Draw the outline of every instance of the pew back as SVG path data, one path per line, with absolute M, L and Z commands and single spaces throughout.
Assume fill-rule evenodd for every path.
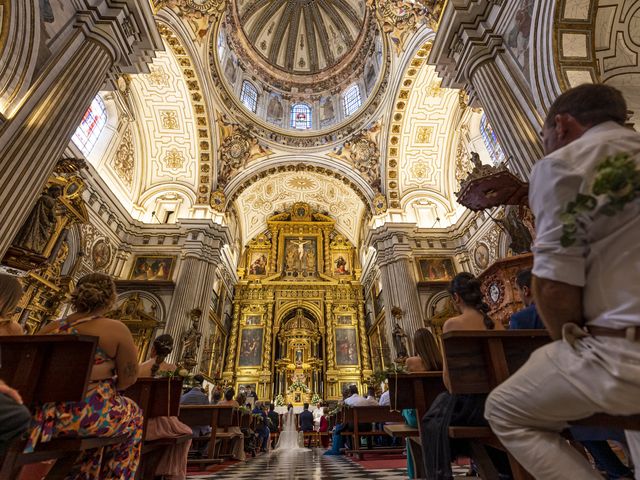
M 150 418 L 166 416 L 177 416 L 180 408 L 180 401 L 183 378 L 170 378 L 138 378 L 135 384 L 126 389 L 123 394 L 137 403 L 143 412 L 144 418 L 144 429 L 146 432 L 146 427 L 147 423 Z
M 90 376 L 99 337 L 80 335 L 64 335 L 0 336 L 0 376 L 6 383 L 19 391 L 26 405 L 35 405 L 47 402 L 80 401 L 84 399 Z
M 422 372 L 418 373 L 393 375 L 388 377 L 390 405 L 393 410 L 412 409 L 416 409 L 417 418 L 421 418 L 428 410 L 430 406 L 437 396 L 446 390 L 443 381 L 443 371 L 433 371 L 431 372 Z
M 442 336 L 444 353 L 448 369 L 451 386 L 451 394 L 480 394 L 487 393 L 504 381 L 527 361 L 531 353 L 551 341 L 547 332 L 543 330 L 507 330 L 505 331 L 461 331 L 447 332 Z

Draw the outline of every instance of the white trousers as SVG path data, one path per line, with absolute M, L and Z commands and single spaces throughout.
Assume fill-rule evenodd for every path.
M 640 414 L 640 344 L 617 338 L 603 337 L 588 337 L 578 340 L 573 339 L 554 342 L 534 352 L 525 365 L 489 395 L 485 408 L 485 416 L 493 431 L 518 462 L 536 478 L 541 480 L 594 479 L 602 478 L 591 466 L 559 433 L 567 427 L 567 421 L 585 418 L 599 412 L 620 415 Z M 626 435 L 636 469 L 635 480 L 640 480 L 640 432 L 627 431 Z

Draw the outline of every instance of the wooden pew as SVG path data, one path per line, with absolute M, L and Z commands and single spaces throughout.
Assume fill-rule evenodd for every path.
M 207 457 L 200 459 L 190 459 L 189 463 L 194 464 L 221 463 L 222 459 L 216 457 L 216 447 L 218 430 L 232 425 L 234 408 L 230 406 L 200 405 L 181 405 L 178 417 L 185 424 L 191 427 L 206 425 L 211 426 L 211 434 L 205 436 L 197 437 L 197 441 L 208 441 Z
M 166 416 L 178 416 L 180 405 L 180 399 L 182 388 L 182 378 L 139 378 L 134 385 L 125 390 L 123 394 L 136 402 L 142 410 L 144 417 L 143 438 L 145 438 L 149 419 Z M 139 469 L 136 477 L 145 480 L 154 478 L 154 470 L 158 460 L 169 447 L 191 440 L 191 435 L 186 434 L 178 437 L 157 439 L 149 441 L 145 440 L 142 447 L 142 455 Z
M 341 432 L 342 436 L 352 436 L 353 448 L 344 450 L 346 453 L 350 453 L 361 459 L 364 453 L 401 453 L 404 447 L 394 448 L 384 448 L 360 449 L 360 437 L 373 437 L 387 434 L 382 430 L 361 431 L 360 424 L 369 424 L 391 422 L 404 422 L 402 415 L 398 412 L 390 411 L 388 407 L 384 406 L 361 406 L 357 407 L 344 408 L 342 421 L 352 426 L 352 432 Z
M 415 409 L 418 422 L 418 428 L 409 427 L 406 423 L 385 425 L 384 430 L 390 435 L 406 439 L 406 445 L 410 452 L 416 478 L 425 478 L 424 464 L 421 439 L 421 420 L 437 396 L 446 390 L 444 384 L 442 371 L 433 371 L 408 374 L 399 374 L 388 377 L 388 381 L 390 396 L 390 405 L 393 410 L 401 411 L 403 409 Z
M 452 394 L 487 394 L 506 379 L 526 362 L 533 351 L 551 341 L 547 332 L 543 330 L 508 330 L 506 331 L 462 331 L 448 332 L 442 336 L 444 353 L 448 369 Z M 483 479 L 497 479 L 497 471 L 487 455 L 484 446 L 486 445 L 505 450 L 489 427 L 474 427 L 454 426 L 449 428 L 450 438 L 465 439 L 471 443 L 472 453 Z M 507 452 L 515 480 L 528 480 L 533 477 Z
M 450 375 L 452 393 L 465 394 L 487 394 L 505 380 L 525 363 L 533 351 L 551 341 L 546 331 L 536 330 L 513 330 L 509 331 L 450 332 L 443 335 L 444 350 Z M 591 417 L 570 422 L 573 425 L 640 430 L 640 415 L 624 416 L 615 416 L 603 414 L 596 414 Z M 450 427 L 449 434 L 454 438 L 471 438 L 499 448 L 503 448 L 488 427 Z M 529 474 L 513 460 L 511 462 L 515 478 L 531 478 Z
M 25 404 L 33 411 L 39 405 L 50 402 L 78 402 L 84 399 L 92 370 L 98 337 L 79 335 L 37 335 L 35 336 L 0 336 L 0 376 L 6 383 L 19 391 Z M 45 443 L 39 443 L 32 454 L 23 454 L 26 440 L 20 440 L 13 443 L 0 461 L 0 480 L 15 480 L 22 466 L 27 464 L 56 459 L 56 463 L 46 478 L 64 478 L 81 452 L 88 449 L 99 448 L 123 442 L 126 437 L 122 435 L 113 437 L 57 438 Z

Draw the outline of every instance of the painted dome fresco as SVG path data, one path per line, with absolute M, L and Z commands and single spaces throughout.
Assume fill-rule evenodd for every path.
M 271 65 L 292 73 L 308 74 L 322 71 L 339 64 L 358 42 L 365 24 L 365 6 L 362 0 L 237 0 L 237 12 L 244 35 L 253 48 L 257 52 Z

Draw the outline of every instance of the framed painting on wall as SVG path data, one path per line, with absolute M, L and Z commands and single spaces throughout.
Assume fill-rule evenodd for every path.
M 346 252 L 334 252 L 332 255 L 332 267 L 334 275 L 351 275 L 350 255 Z
M 338 315 L 337 318 L 337 323 L 341 325 L 351 325 L 352 323 L 352 316 L 350 315 Z
M 238 365 L 240 367 L 247 367 L 260 366 L 262 362 L 263 329 L 261 328 L 242 329 Z
M 434 282 L 447 282 L 453 279 L 455 275 L 455 270 L 452 258 L 420 258 L 418 262 L 420 270 L 421 281 Z
M 175 263 L 176 256 L 142 255 L 134 258 L 133 266 L 129 278 L 132 280 L 157 281 L 166 281 L 171 279 Z
M 351 365 L 358 365 L 357 337 L 355 328 L 338 328 L 335 330 L 336 350 L 336 364 L 344 366 Z
M 249 259 L 248 266 L 248 271 L 249 275 L 260 276 L 266 275 L 268 266 L 268 254 L 264 252 L 251 252 Z
M 291 279 L 301 279 L 317 276 L 317 270 L 318 258 L 317 243 L 318 239 L 315 237 L 288 237 L 284 239 L 283 262 L 284 278 Z

